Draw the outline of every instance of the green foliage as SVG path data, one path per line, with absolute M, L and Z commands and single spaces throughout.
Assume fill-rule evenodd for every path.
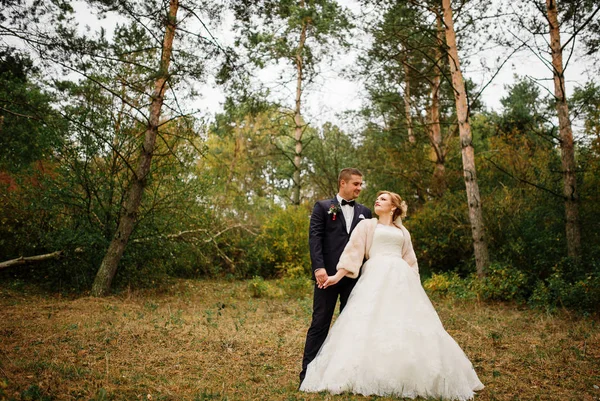
M 495 263 L 491 265 L 485 277 L 479 278 L 473 274 L 465 278 L 461 278 L 456 272 L 435 273 L 423 283 L 424 288 L 433 296 L 447 296 L 459 299 L 475 299 L 495 301 L 507 301 L 526 302 L 531 306 L 539 308 L 553 309 L 559 307 L 564 307 L 584 312 L 599 312 L 600 298 L 600 269 L 597 264 L 577 265 L 567 258 L 553 266 L 553 272 L 547 279 L 538 279 L 531 284 L 525 273 L 510 266 Z
M 470 282 L 459 277 L 459 275 L 455 272 L 445 272 L 440 274 L 433 273 L 431 277 L 427 279 L 423 282 L 423 286 L 431 295 L 439 295 L 450 296 L 459 299 L 473 299 L 476 295 L 470 288 Z
M 426 203 L 420 210 L 409 218 L 405 224 L 410 231 L 412 240 L 418 256 L 420 272 L 426 276 L 433 272 L 441 272 L 459 270 L 464 274 L 468 274 L 471 265 L 472 249 L 467 207 L 464 193 L 456 192 L 447 192 L 445 196 L 435 201 Z
M 248 289 L 254 298 L 262 298 L 267 297 L 270 293 L 270 285 L 260 276 L 256 276 L 248 282 Z
M 488 300 L 513 301 L 522 301 L 527 293 L 527 279 L 524 273 L 510 266 L 504 265 L 498 263 L 494 263 L 489 266 L 486 276 L 482 278 L 471 277 L 471 289 L 477 295 L 479 299 Z
M 565 307 L 577 310 L 592 312 L 600 312 L 600 267 L 597 262 L 593 263 L 576 264 L 571 259 L 564 259 L 554 266 L 551 276 L 544 280 L 538 281 L 529 300 L 530 304 L 539 307 L 555 308 L 556 307 Z
M 56 112 L 51 108 L 52 97 L 33 82 L 35 77 L 39 73 L 28 56 L 9 49 L 0 51 L 0 170 L 16 173 L 24 169 L 30 168 L 32 163 L 51 156 L 52 149 L 60 144 L 64 133 Z
M 246 210 L 250 199 L 254 206 L 251 215 L 259 215 L 262 209 L 270 208 L 276 197 L 286 197 L 290 188 L 291 164 L 287 156 L 295 144 L 288 136 L 291 125 L 283 115 L 284 111 L 272 104 L 261 104 L 260 100 L 251 98 L 239 103 L 229 98 L 225 106 L 225 112 L 216 116 L 216 121 L 210 128 L 206 142 L 206 151 L 199 163 L 199 168 L 213 186 L 211 197 L 224 211 L 233 210 Z
M 261 227 L 259 236 L 257 237 L 255 250 L 259 256 L 261 264 L 256 273 L 264 277 L 310 277 L 310 258 L 308 250 L 308 237 L 310 212 L 306 206 L 289 206 L 285 208 L 274 208 L 271 214 Z
M 564 206 L 562 197 L 560 160 L 552 134 L 553 128 L 547 124 L 547 107 L 534 86 L 528 81 L 520 81 L 508 88 L 510 93 L 503 99 L 503 114 L 479 114 L 472 119 L 474 140 L 480 152 L 477 162 L 488 245 L 493 261 L 485 278 L 478 279 L 473 274 L 472 249 L 466 207 L 458 189 L 452 189 L 442 197 L 427 203 L 416 212 L 407 223 L 411 231 L 420 263 L 426 275 L 429 271 L 435 274 L 424 283 L 435 293 L 449 294 L 458 298 L 473 297 L 484 300 L 491 300 L 527 302 L 536 307 L 565 307 L 585 311 L 597 310 L 598 299 L 597 260 L 600 243 L 598 234 L 589 222 L 598 220 L 598 207 L 590 207 L 598 202 L 597 191 L 591 188 L 598 185 L 597 170 L 599 163 L 593 140 L 578 154 L 581 167 L 580 177 L 582 240 L 585 244 L 580 265 L 564 258 L 566 252 Z M 581 107 L 590 132 L 594 132 L 595 113 L 592 108 Z M 589 88 L 584 92 L 577 92 L 578 97 L 593 103 L 595 91 Z
M 307 139 L 307 145 L 304 153 L 306 157 L 308 166 L 308 175 L 306 182 L 308 186 L 315 189 L 315 198 L 327 198 L 332 196 L 338 192 L 338 175 L 341 170 L 346 167 L 355 165 L 357 156 L 356 147 L 352 142 L 352 138 L 338 127 L 329 123 L 325 123 L 318 132 L 315 133 Z
M 498 128 L 505 134 L 509 134 L 515 132 L 524 133 L 543 124 L 544 116 L 539 114 L 539 103 L 541 99 L 540 90 L 536 84 L 530 80 L 521 78 L 515 76 L 517 82 L 513 85 L 507 86 L 508 94 L 500 100 L 504 109 L 502 117 L 498 122 Z
M 441 295 L 448 296 L 459 299 L 474 299 L 496 301 L 515 301 L 522 302 L 525 298 L 525 294 L 527 291 L 527 280 L 523 273 L 508 266 L 501 265 L 496 263 L 491 265 L 486 276 L 480 279 L 476 275 L 472 274 L 465 278 L 461 278 L 456 272 L 435 273 L 429 278 L 424 281 L 423 286 L 431 295 Z
M 237 37 L 237 42 L 249 50 L 249 57 L 256 66 L 263 68 L 271 63 L 275 64 L 280 60 L 286 60 L 294 65 L 296 55 L 300 54 L 303 60 L 302 65 L 303 73 L 309 78 L 316 73 L 315 65 L 328 54 L 339 50 L 339 46 L 347 45 L 346 41 L 351 25 L 345 9 L 339 6 L 336 2 L 328 0 L 316 0 L 307 2 L 263 0 L 261 1 L 238 1 L 232 7 L 236 17 L 236 21 L 241 34 Z M 301 49 L 299 42 L 301 32 L 305 32 L 306 41 Z

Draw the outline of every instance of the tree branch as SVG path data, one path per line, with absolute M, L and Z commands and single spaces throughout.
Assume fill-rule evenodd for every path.
M 564 199 L 564 196 L 553 191 L 549 189 L 536 184 L 525 179 L 520 177 L 517 177 L 501 167 L 497 164 L 490 158 L 484 158 L 492 164 L 492 165 L 505 174 L 514 179 L 520 182 L 527 184 L 544 191 L 549 193 L 561 199 Z
M 23 265 L 31 263 L 44 261 L 54 259 L 58 259 L 64 255 L 64 251 L 57 251 L 47 254 L 39 255 L 27 257 L 22 256 L 18 258 L 6 261 L 0 263 L 0 270 L 2 269 L 20 265 Z

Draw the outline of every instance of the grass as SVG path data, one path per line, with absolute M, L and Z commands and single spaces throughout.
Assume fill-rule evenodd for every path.
M 195 281 L 181 280 L 158 291 L 132 291 L 101 299 L 87 297 L 67 298 L 0 287 L 0 400 L 279 400 L 388 400 L 393 398 L 299 393 L 297 380 L 305 334 L 309 324 L 311 307 L 310 288 L 281 282 L 260 282 L 261 291 L 256 291 L 256 282 Z M 454 301 L 450 299 L 433 299 L 434 303 L 446 328 L 469 356 L 486 388 L 476 396 L 476 400 L 600 400 L 600 320 L 595 317 L 583 317 L 564 311 L 549 314 L 512 305 Z

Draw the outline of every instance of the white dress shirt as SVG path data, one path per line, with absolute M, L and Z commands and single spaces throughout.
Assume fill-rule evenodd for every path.
M 342 212 L 346 222 L 346 229 L 348 234 L 350 231 L 354 215 L 354 207 L 349 205 L 346 205 L 342 206 L 341 203 L 343 199 L 338 193 L 336 197 L 340 205 Z

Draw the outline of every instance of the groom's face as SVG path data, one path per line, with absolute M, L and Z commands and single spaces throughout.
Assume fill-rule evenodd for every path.
M 340 185 L 340 194 L 344 199 L 348 200 L 352 200 L 357 199 L 362 189 L 362 183 L 363 185 L 362 177 L 357 175 L 352 175 L 348 181 L 344 180 L 341 180 Z

